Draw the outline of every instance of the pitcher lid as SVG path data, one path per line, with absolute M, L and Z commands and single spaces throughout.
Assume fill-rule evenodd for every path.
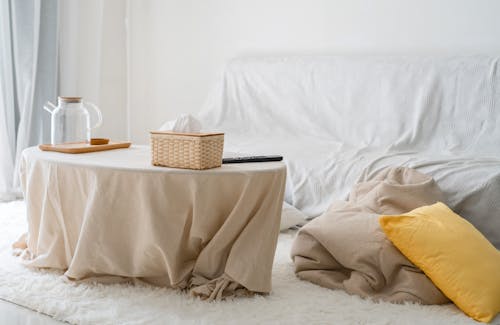
M 80 103 L 82 101 L 82 97 L 68 97 L 60 96 L 58 97 L 59 101 L 67 103 Z

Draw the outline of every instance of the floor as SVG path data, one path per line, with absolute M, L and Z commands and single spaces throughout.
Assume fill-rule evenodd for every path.
M 35 312 L 31 310 L 6 301 L 0 300 L 0 325 L 55 325 L 65 324 L 67 323 L 60 322 L 46 315 Z

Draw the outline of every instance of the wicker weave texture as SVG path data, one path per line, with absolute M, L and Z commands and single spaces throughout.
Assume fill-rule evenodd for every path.
M 169 134 L 164 134 L 151 133 L 152 165 L 178 168 L 193 169 L 199 170 L 220 167 L 222 163 L 222 159 L 224 139 L 224 134 L 204 136 L 192 136 Z

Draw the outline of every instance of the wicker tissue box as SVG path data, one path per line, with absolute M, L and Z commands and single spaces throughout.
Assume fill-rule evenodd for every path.
M 151 131 L 151 139 L 152 165 L 159 166 L 200 170 L 205 169 L 220 167 L 222 163 L 222 159 L 224 139 L 224 133 L 180 133 L 168 131 Z

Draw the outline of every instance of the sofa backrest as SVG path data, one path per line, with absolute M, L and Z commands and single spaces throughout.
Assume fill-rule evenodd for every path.
M 339 57 L 324 57 L 257 58 L 232 60 L 227 66 L 217 90 L 212 95 L 205 109 L 203 120 L 207 127 L 222 129 L 228 134 L 265 135 L 271 133 L 283 138 L 306 137 L 326 139 L 353 147 L 392 150 L 442 151 L 459 152 L 465 151 L 491 154 L 500 153 L 500 82 L 499 57 L 474 56 L 470 57 Z

